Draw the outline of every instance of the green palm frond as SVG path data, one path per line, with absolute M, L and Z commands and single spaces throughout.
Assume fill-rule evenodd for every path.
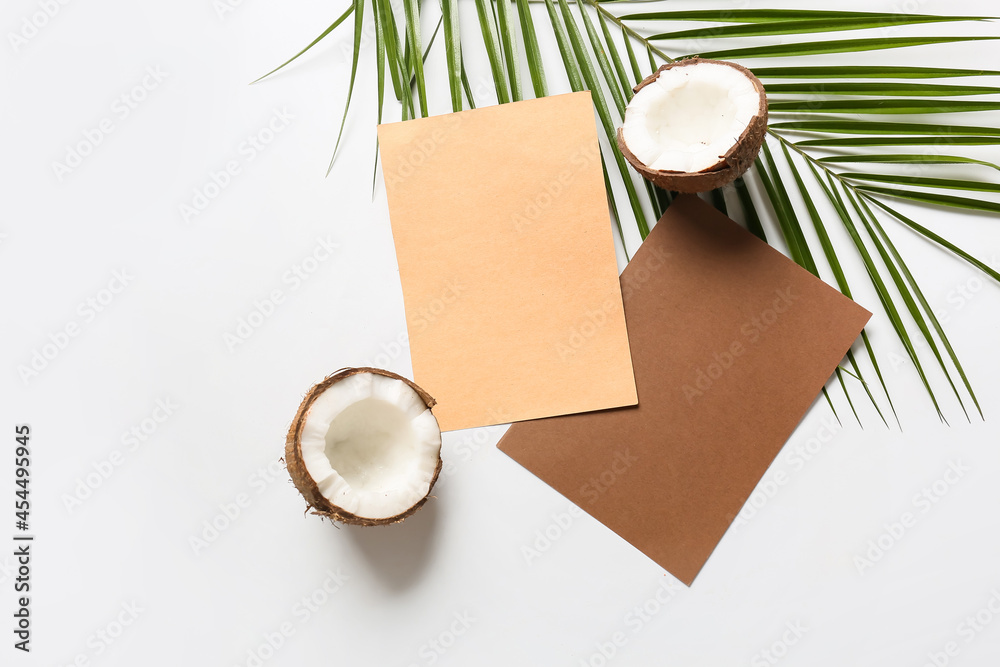
M 962 22 L 993 29 L 992 17 L 841 11 L 762 9 L 671 10 L 665 0 L 473 0 L 479 31 L 472 35 L 459 31 L 460 2 L 445 0 L 432 4 L 403 0 L 399 17 L 388 0 L 370 0 L 371 15 L 366 17 L 366 0 L 356 0 L 317 38 L 267 77 L 303 55 L 354 14 L 354 56 L 344 113 L 334 152 L 336 156 L 356 77 L 363 23 L 371 19 L 375 26 L 380 123 L 386 85 L 391 86 L 402 120 L 429 113 L 426 79 L 439 75 L 447 77 L 452 111 L 475 106 L 463 55 L 465 50 L 485 51 L 498 103 L 548 95 L 551 86 L 591 91 L 607 145 L 602 162 L 610 205 L 626 254 L 628 250 L 622 221 L 633 221 L 642 239 L 649 231 L 649 214 L 659 218 L 672 196 L 635 175 L 617 148 L 615 135 L 635 85 L 660 65 L 685 56 L 695 44 L 701 57 L 742 61 L 768 58 L 766 66 L 752 68 L 768 90 L 771 121 L 762 155 L 746 177 L 708 197 L 715 206 L 743 221 L 749 230 L 765 241 L 783 243 L 793 260 L 852 297 L 852 283 L 866 281 L 882 305 L 880 318 L 891 326 L 924 387 L 931 407 L 945 421 L 939 377 L 965 416 L 983 413 L 969 378 L 915 275 L 889 233 L 901 228 L 916 234 L 1000 282 L 1000 273 L 944 237 L 893 208 L 894 201 L 991 215 L 1000 214 L 998 163 L 965 153 L 965 147 L 1000 145 L 1000 128 L 952 122 L 953 115 L 1000 110 L 1000 98 L 1000 70 L 922 66 L 837 65 L 839 55 L 1000 39 L 996 34 L 905 35 L 907 26 L 946 26 Z M 837 386 L 860 423 L 851 391 L 863 391 L 885 425 L 887 413 L 900 423 L 882 367 L 866 330 L 835 376 Z M 423 65 L 434 39 L 425 44 L 420 32 L 420 14 L 440 9 L 445 66 L 442 72 L 426 71 Z M 546 61 L 539 48 L 538 32 L 546 22 L 558 48 L 559 58 Z M 864 276 L 849 276 L 842 257 L 853 255 L 865 267 Z M 849 33 L 889 29 L 901 34 L 851 37 Z M 846 241 L 829 233 L 834 220 L 846 233 Z M 615 200 L 615 189 L 624 188 L 629 204 Z M 777 236 L 768 238 L 764 222 L 774 223 Z M 832 408 L 831 386 L 823 391 Z

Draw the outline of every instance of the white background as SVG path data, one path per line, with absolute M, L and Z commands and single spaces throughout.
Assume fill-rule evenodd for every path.
M 1000 585 L 997 481 L 1000 477 L 1000 350 L 996 349 L 1000 288 L 902 227 L 890 227 L 965 363 L 988 420 L 966 422 L 940 374 L 931 376 L 952 426 L 941 424 L 883 314 L 869 328 L 904 427 L 885 429 L 854 384 L 864 429 L 851 420 L 839 390 L 833 390 L 845 424 L 807 463 L 797 455 L 832 419 L 826 403 L 816 403 L 764 480 L 755 515 L 730 531 L 690 590 L 589 516 L 568 517 L 569 502 L 495 449 L 503 427 L 445 434 L 444 456 L 449 466 L 427 507 L 400 526 L 371 529 L 337 528 L 303 513 L 303 502 L 278 464 L 288 424 L 308 387 L 339 367 L 372 363 L 409 375 L 402 300 L 381 178 L 372 200 L 375 91 L 372 41 L 368 38 L 340 157 L 325 179 L 349 77 L 350 21 L 296 66 L 259 85 L 246 84 L 301 48 L 344 10 L 345 2 L 248 0 L 221 14 L 211 2 L 69 2 L 17 50 L 6 36 L 39 10 L 37 0 L 7 0 L 1 18 L 0 307 L 4 315 L 0 398 L 0 540 L 13 535 L 13 425 L 32 426 L 33 639 L 31 656 L 12 650 L 13 547 L 0 549 L 3 665 L 257 665 L 299 665 L 741 665 L 770 664 L 760 651 L 773 649 L 786 665 L 922 665 L 953 640 L 960 651 L 949 664 L 993 665 L 1000 654 L 1000 618 L 970 634 L 959 624 L 985 607 Z M 994 266 L 1000 265 L 997 220 L 899 205 Z M 980 42 L 834 59 L 839 62 L 996 67 L 1000 48 Z M 995 14 L 992 1 L 839 2 L 839 9 Z M 232 159 L 240 170 L 202 212 L 186 222 L 180 210 Z M 56 175 L 53 166 L 107 117 L 114 128 L 72 172 Z M 225 338 L 277 289 L 282 301 L 248 339 L 234 347 Z M 17 369 L 73 324 L 80 328 L 36 376 L 23 379 Z M 448 111 L 440 41 L 428 60 L 433 113 Z M 926 512 L 913 497 L 944 476 L 953 461 L 969 468 Z M 166 74 L 124 118 L 115 101 L 141 83 L 148 67 Z M 312 254 L 320 239 L 339 247 L 299 285 L 287 273 Z M 486 56 L 470 46 L 466 55 L 480 103 L 490 103 Z M 252 160 L 244 142 L 267 127 L 278 112 L 292 118 Z M 549 58 L 552 90 L 566 90 L 543 11 L 535 19 Z M 880 310 L 853 252 L 844 251 L 860 303 Z M 955 25 L 898 32 L 1000 35 L 997 24 Z M 880 536 L 894 544 L 871 568 L 856 565 Z M 917 523 L 896 540 L 883 535 L 907 511 Z M 463 23 L 471 37 L 477 31 L 474 4 L 462 1 Z M 150 420 L 159 401 L 176 406 L 161 424 Z M 996 126 L 998 115 L 961 118 L 961 122 Z M 146 427 L 145 441 L 122 440 L 129 429 Z M 638 244 L 633 224 L 625 222 L 630 251 Z M 670 8 L 705 7 L 705 2 L 670 2 Z M 104 299 L 101 312 L 91 311 L 86 299 Z

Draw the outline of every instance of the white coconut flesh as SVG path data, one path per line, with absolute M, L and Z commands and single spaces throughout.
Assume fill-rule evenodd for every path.
M 655 80 L 639 90 L 627 106 L 621 136 L 636 158 L 653 170 L 698 173 L 717 165 L 738 141 L 754 117 L 760 113 L 760 94 L 752 80 L 733 67 L 714 63 L 701 63 L 664 69 Z
M 306 470 L 324 497 L 334 505 L 362 518 L 379 519 L 393 517 L 407 510 L 427 495 L 438 463 L 441 445 L 441 433 L 436 420 L 417 392 L 403 381 L 370 373 L 359 373 L 332 384 L 314 401 L 307 414 L 300 438 L 302 458 Z

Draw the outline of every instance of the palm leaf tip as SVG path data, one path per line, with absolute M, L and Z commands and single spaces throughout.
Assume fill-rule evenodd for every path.
M 251 82 L 252 85 L 270 76 L 291 63 L 303 55 L 332 32 L 354 12 L 355 7 L 353 4 L 325 30 L 304 48 L 292 57 L 274 69 Z
M 995 40 L 1000 38 L 995 36 L 958 36 L 954 37 L 897 37 L 833 40 L 786 44 L 766 45 L 700 53 L 701 57 L 720 60 L 746 58 L 803 56 L 860 52 L 963 42 Z

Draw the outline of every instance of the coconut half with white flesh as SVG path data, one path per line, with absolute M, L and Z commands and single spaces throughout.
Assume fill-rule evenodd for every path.
M 689 193 L 709 191 L 730 183 L 747 171 L 754 161 L 764 141 L 768 117 L 767 100 L 763 85 L 749 70 L 735 63 L 691 58 L 662 66 L 634 88 L 635 94 L 626 109 L 623 125 L 617 133 L 618 144 L 624 156 L 643 177 L 666 190 Z
M 388 371 L 372 368 L 348 368 L 333 374 L 310 390 L 300 406 L 286 438 L 285 460 L 291 478 L 314 514 L 345 523 L 366 526 L 396 523 L 411 515 L 425 503 L 441 469 L 441 430 L 431 410 L 435 400 L 411 381 Z

